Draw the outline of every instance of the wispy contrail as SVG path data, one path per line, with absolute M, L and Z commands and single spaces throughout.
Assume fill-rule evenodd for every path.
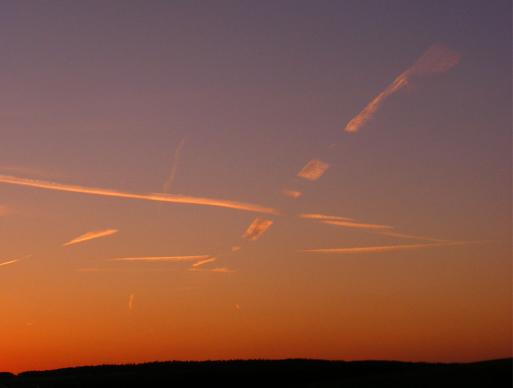
M 193 264 L 192 265 L 193 268 L 197 268 L 206 264 L 216 261 L 216 258 L 214 257 L 210 257 L 212 258 L 206 258 L 208 259 L 201 260 Z
M 297 176 L 307 180 L 314 181 L 320 178 L 325 172 L 329 168 L 329 164 L 328 164 L 316 159 L 312 159 L 304 166 L 302 170 L 298 172 Z
M 210 255 L 194 255 L 190 256 L 156 256 L 134 257 L 126 257 L 109 259 L 112 261 L 116 261 L 139 262 L 177 262 L 190 261 L 205 260 L 211 257 Z
M 128 309 L 131 311 L 133 309 L 134 305 L 135 293 L 134 295 L 133 293 L 129 295 L 128 305 Z
M 175 178 L 178 165 L 180 158 L 181 151 L 185 143 L 185 138 L 180 141 L 180 142 L 177 147 L 174 154 L 172 167 L 170 173 L 163 186 L 163 192 L 167 194 L 170 190 Z
M 451 240 L 435 238 L 427 236 L 420 236 L 407 234 L 399 233 L 388 231 L 381 231 L 377 233 L 385 236 L 392 237 L 407 239 L 420 240 L 438 242 L 448 242 Z
M 466 245 L 472 243 L 479 243 L 474 241 L 470 242 L 461 241 L 459 242 L 453 241 L 455 242 L 445 242 L 421 244 L 394 245 L 378 246 L 355 247 L 337 248 L 306 249 L 301 251 L 307 253 L 334 254 L 350 254 L 373 253 L 379 253 L 395 251 L 409 250 L 436 247 L 460 245 Z
M 359 223 L 350 221 L 332 220 L 322 220 L 319 222 L 326 224 L 343 227 L 347 228 L 360 229 L 384 230 L 393 229 L 393 227 L 392 226 L 377 224 Z
M 258 213 L 275 214 L 279 213 L 276 209 L 265 207 L 258 205 L 233 201 L 218 199 L 195 197 L 181 195 L 159 194 L 139 194 L 107 189 L 64 184 L 46 181 L 36 180 L 4 175 L 0 175 L 0 183 L 58 191 L 69 192 L 100 196 L 135 199 L 150 201 L 198 205 L 220 207 Z
M 331 221 L 353 221 L 353 219 L 352 218 L 344 217 L 329 215 L 313 213 L 304 213 L 299 215 L 300 218 L 311 219 L 322 221 L 322 220 Z
M 273 223 L 273 220 L 264 219 L 257 216 L 249 226 L 242 236 L 244 238 L 254 241 L 258 239 L 270 228 Z
M 229 273 L 236 272 L 235 270 L 225 267 L 221 267 L 217 268 L 213 268 L 211 269 L 203 268 L 192 268 L 188 269 L 191 271 L 198 272 L 205 272 L 224 273 Z
M 455 66 L 460 61 L 460 55 L 454 51 L 442 45 L 433 45 L 420 57 L 414 65 L 402 73 L 383 91 L 376 96 L 359 114 L 349 121 L 344 130 L 351 133 L 356 132 L 372 118 L 386 98 L 408 85 L 412 77 L 442 72 L 444 72 Z
M 15 259 L 7 261 L 3 262 L 0 262 L 0 267 L 10 265 L 20 261 L 20 259 Z
M 236 252 L 240 250 L 242 248 L 239 246 L 232 246 L 231 249 L 232 252 Z
M 63 244 L 63 246 L 68 246 L 80 243 L 99 238 L 110 236 L 117 233 L 119 231 L 116 229 L 108 229 L 106 230 L 92 231 L 79 236 Z

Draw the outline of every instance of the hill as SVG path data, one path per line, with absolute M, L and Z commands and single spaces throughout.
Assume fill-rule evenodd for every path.
M 290 360 L 244 360 L 222 361 L 182 362 L 177 361 L 122 365 L 108 365 L 70 368 L 46 371 L 31 371 L 18 374 L 0 373 L 0 388 L 28 387 L 48 388 L 73 387 L 257 387 L 309 387 L 313 388 L 344 387 L 395 387 L 421 388 L 426 387 L 512 387 L 512 359 L 507 359 L 461 364 L 442 364 L 383 361 L 336 361 L 292 359 Z

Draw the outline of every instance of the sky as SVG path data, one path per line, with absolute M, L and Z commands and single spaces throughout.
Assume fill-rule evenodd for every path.
M 245 358 L 387 359 L 425 361 L 471 361 L 512 356 L 511 175 L 511 3 L 507 1 L 268 1 L 155 1 L 13 2 L 0 3 L 0 304 L 0 370 L 19 371 L 104 363 Z

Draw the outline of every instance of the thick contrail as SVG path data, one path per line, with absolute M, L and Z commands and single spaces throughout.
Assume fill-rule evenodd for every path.
M 95 239 L 109 236 L 117 233 L 119 231 L 116 229 L 106 229 L 108 230 L 93 231 L 86 233 L 75 238 L 63 244 L 63 246 L 68 246 L 88 241 Z
M 129 257 L 117 258 L 109 259 L 112 261 L 116 261 L 139 262 L 177 262 L 190 261 L 205 260 L 211 258 L 211 255 L 195 255 L 191 256 L 156 256 L 134 257 Z
M 242 237 L 250 240 L 254 241 L 258 239 L 270 228 L 273 223 L 273 220 L 264 219 L 257 216 L 249 226 L 244 233 Z
M 0 175 L 0 183 L 37 188 L 56 191 L 69 192 L 100 196 L 143 200 L 148 201 L 187 204 L 209 206 L 226 208 L 257 213 L 274 214 L 280 213 L 275 209 L 258 205 L 227 200 L 165 194 L 139 194 L 108 189 L 80 186 L 23 178 L 5 175 Z
M 178 164 L 180 160 L 181 151 L 185 143 L 185 139 L 182 139 L 178 145 L 175 151 L 173 159 L 173 164 L 170 173 L 163 186 L 163 192 L 167 194 L 170 190 L 175 178 L 178 165 Z
M 345 131 L 352 133 L 356 132 L 372 118 L 386 98 L 408 85 L 412 77 L 448 71 L 451 68 L 458 64 L 460 59 L 460 55 L 454 51 L 442 45 L 433 45 L 420 57 L 414 65 L 399 75 L 385 90 L 380 93 L 356 116 L 345 126 Z
M 345 248 L 332 248 L 310 249 L 302 250 L 301 252 L 309 253 L 332 254 L 351 254 L 374 253 L 381 253 L 385 252 L 409 250 L 436 247 L 460 245 L 464 245 L 477 242 L 464 242 L 445 242 L 421 244 L 392 245 L 382 246 L 351 247 Z
M 10 265 L 20 261 L 19 259 L 15 259 L 11 260 L 3 262 L 0 263 L 0 267 Z
M 329 167 L 329 164 L 328 164 L 316 159 L 311 159 L 303 168 L 303 169 L 298 172 L 297 176 L 307 180 L 314 181 L 320 178 L 326 171 Z

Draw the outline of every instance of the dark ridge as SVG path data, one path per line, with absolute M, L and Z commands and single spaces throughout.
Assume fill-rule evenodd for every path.
M 29 371 L 14 375 L 10 373 L 0 373 L 0 388 L 21 387 L 41 388 L 80 387 L 254 387 L 362 387 L 406 387 L 410 388 L 439 387 L 512 387 L 513 359 L 492 360 L 472 363 L 419 363 L 388 361 L 336 361 L 297 359 L 287 360 L 243 360 L 221 361 L 184 361 L 156 362 L 141 364 L 86 366 L 45 371 Z

